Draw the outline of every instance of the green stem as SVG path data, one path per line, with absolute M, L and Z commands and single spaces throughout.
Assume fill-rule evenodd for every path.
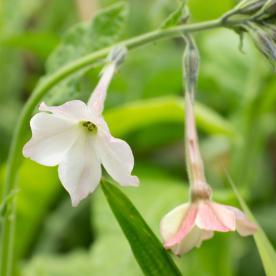
M 12 192 L 16 185 L 17 170 L 22 159 L 21 152 L 24 142 L 23 138 L 28 127 L 28 123 L 31 117 L 33 110 L 46 93 L 59 82 L 77 71 L 85 68 L 94 64 L 107 56 L 111 49 L 116 45 L 111 46 L 87 55 L 63 67 L 55 73 L 43 79 L 38 85 L 24 107 L 21 113 L 17 124 L 14 133 L 9 154 L 7 166 L 6 179 L 3 195 L 3 200 Z M 119 45 L 123 45 L 130 50 L 161 39 L 179 36 L 184 33 L 188 33 L 221 27 L 230 27 L 244 22 L 246 20 L 240 20 L 223 22 L 219 19 L 210 21 L 187 25 L 182 25 L 166 29 L 162 29 L 144 34 L 118 43 Z M 3 221 L 2 235 L 1 236 L 0 275 L 5 276 L 10 276 L 13 262 L 13 246 L 14 232 L 9 229 L 14 229 L 15 219 L 8 214 L 13 214 L 13 208 L 14 204 L 8 202 L 6 208 L 6 215 Z

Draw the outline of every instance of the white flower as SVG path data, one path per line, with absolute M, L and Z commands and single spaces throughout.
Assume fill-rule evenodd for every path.
M 73 206 L 77 206 L 79 202 L 95 190 L 100 181 L 102 175 L 101 164 L 112 178 L 123 186 L 139 186 L 139 181 L 137 177 L 130 175 L 134 166 L 134 158 L 130 147 L 125 141 L 112 137 L 108 127 L 102 115 L 106 93 L 109 84 L 115 71 L 116 67 L 116 63 L 111 63 L 106 68 L 96 88 L 87 104 L 79 100 L 70 101 L 60 106 L 48 106 L 43 102 L 39 108 L 40 112 L 32 117 L 30 124 L 32 131 L 32 139 L 24 146 L 23 155 L 45 166 L 54 166 L 58 165 L 58 172 L 61 182 L 70 195 Z

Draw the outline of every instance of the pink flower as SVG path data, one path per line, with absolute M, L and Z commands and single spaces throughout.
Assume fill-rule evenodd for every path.
M 242 236 L 253 235 L 257 228 L 256 225 L 250 222 L 242 211 L 234 207 L 220 204 L 213 202 L 210 200 L 200 200 L 193 202 L 180 205 L 167 214 L 161 221 L 161 235 L 164 241 L 164 245 L 166 249 L 170 249 L 177 255 L 183 254 L 189 251 L 194 247 L 200 247 L 201 243 L 205 240 L 212 238 L 215 231 L 223 232 L 236 231 Z
M 212 238 L 214 231 L 225 232 L 236 231 L 243 236 L 251 235 L 256 231 L 257 227 L 247 219 L 244 213 L 237 208 L 216 203 L 211 201 L 212 191 L 211 187 L 207 184 L 204 171 L 204 165 L 201 157 L 196 128 L 193 106 L 193 100 L 195 88 L 195 83 L 197 78 L 198 62 L 195 45 L 191 40 L 187 40 L 188 53 L 184 58 L 185 67 L 187 76 L 186 81 L 185 109 L 186 129 L 186 138 L 185 142 L 186 150 L 186 157 L 190 186 L 190 203 L 183 204 L 177 207 L 170 212 L 161 220 L 160 229 L 161 235 L 166 249 L 171 249 L 176 255 L 180 255 L 189 251 L 194 247 L 199 247 L 203 241 Z M 188 52 L 190 51 L 194 52 L 192 54 Z
M 70 101 L 60 106 L 48 106 L 43 102 L 38 110 L 42 111 L 32 117 L 30 124 L 32 131 L 32 137 L 28 143 L 23 147 L 23 155 L 45 166 L 54 166 L 58 165 L 58 173 L 61 183 L 71 196 L 72 205 L 75 206 L 90 193 L 94 191 L 99 183 L 102 175 L 101 163 L 113 179 L 122 185 L 127 186 L 137 186 L 140 180 L 135 176 L 131 175 L 134 165 L 134 158 L 130 146 L 124 141 L 113 137 L 102 115 L 107 88 L 111 80 L 116 68 L 116 62 L 112 62 L 106 67 L 101 78 L 87 105 L 79 100 Z

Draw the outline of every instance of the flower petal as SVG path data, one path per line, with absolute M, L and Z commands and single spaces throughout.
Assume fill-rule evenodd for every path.
M 132 176 L 131 173 L 133 169 L 134 165 L 134 159 L 131 148 L 125 141 L 112 137 L 109 133 L 105 133 L 99 129 L 98 130 L 96 141 L 96 147 L 97 153 L 104 167 L 108 173 L 113 179 L 119 183 L 124 186 L 139 186 L 139 180 L 136 176 Z
M 226 232 L 235 230 L 235 218 L 234 214 L 225 207 L 222 205 L 214 203 L 212 203 L 208 201 L 203 201 L 198 204 L 198 212 L 196 220 L 196 225 L 200 228 L 205 230 Z
M 59 166 L 59 177 L 64 187 L 69 193 L 74 207 L 78 205 L 80 201 L 86 197 L 90 193 L 94 191 L 99 183 L 101 176 L 101 168 L 100 161 L 97 157 L 93 143 L 93 138 L 86 135 L 81 134 L 70 150 L 68 152 L 64 160 Z
M 200 243 L 202 239 L 203 238 L 201 238 L 204 232 L 205 231 L 201 229 L 196 226 L 193 226 L 193 227 L 191 230 L 180 243 L 172 247 L 171 249 L 174 253 L 175 254 L 180 256 L 181 255 L 188 252 L 189 251 L 193 248 L 198 246 Z
M 194 224 L 196 217 L 197 211 L 197 207 L 194 205 L 190 205 L 185 213 L 184 215 L 183 213 L 182 219 L 176 232 L 166 241 L 165 246 L 167 248 L 169 248 L 176 244 L 179 244 L 191 230 L 194 226 Z
M 50 112 L 57 116 L 58 117 L 69 120 L 78 121 L 85 120 L 89 120 L 91 119 L 89 115 L 89 110 L 85 103 L 79 100 L 72 100 L 74 101 L 69 101 L 59 106 L 49 106 L 42 102 L 39 108 L 40 111 L 45 111 Z
M 206 230 L 202 230 L 202 233 L 199 241 L 197 245 L 196 246 L 196 247 L 200 247 L 203 241 L 206 240 L 210 239 L 214 236 L 214 232 L 212 231 Z
M 115 72 L 116 67 L 115 63 L 111 63 L 105 67 L 102 75 L 98 83 L 89 100 L 88 103 L 89 108 L 95 112 L 99 115 L 101 114 L 104 108 L 104 103 L 106 96 L 107 90 L 110 83 Z
M 28 143 L 24 146 L 23 151 L 23 155 L 43 165 L 50 166 L 54 166 L 60 163 L 66 153 L 70 148 L 76 139 L 78 134 L 78 130 L 74 124 L 70 121 L 66 120 L 56 117 L 51 114 L 41 112 L 37 114 L 32 118 L 30 123 L 32 131 L 32 137 Z
M 189 206 L 190 205 L 187 203 L 180 205 L 175 208 L 163 217 L 160 224 L 160 231 L 162 238 L 165 243 L 175 235 L 179 229 L 182 222 L 187 212 L 189 207 Z
M 236 228 L 238 232 L 241 236 L 246 236 L 254 234 L 257 230 L 257 225 L 248 220 L 244 213 L 240 210 L 237 208 L 230 206 L 226 206 L 235 213 L 236 219 Z

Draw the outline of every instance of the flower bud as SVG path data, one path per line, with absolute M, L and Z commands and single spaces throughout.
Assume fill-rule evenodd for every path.
M 186 47 L 183 58 L 183 78 L 185 81 L 185 87 L 187 92 L 190 93 L 192 101 L 194 98 L 194 94 L 195 92 L 199 69 L 199 55 L 197 47 L 191 36 L 185 36 L 186 43 Z
M 111 51 L 108 57 L 107 58 L 108 62 L 112 63 L 116 63 L 115 64 L 116 67 L 120 66 L 123 62 L 126 56 L 128 51 L 126 47 L 121 45 L 121 46 L 114 47 Z
M 246 0 L 241 2 L 240 2 L 235 9 L 237 10 L 237 13 L 242 14 L 253 14 L 257 12 L 264 6 L 267 1 L 268 0 Z
M 254 42 L 257 48 L 267 57 L 270 62 L 271 62 L 273 66 L 276 60 L 276 43 L 273 39 L 273 35 L 270 32 L 266 31 L 262 28 L 256 24 L 252 23 L 247 23 L 249 24 L 244 25 L 244 27 L 248 32 L 250 36 Z M 274 35 L 275 37 L 275 32 Z

